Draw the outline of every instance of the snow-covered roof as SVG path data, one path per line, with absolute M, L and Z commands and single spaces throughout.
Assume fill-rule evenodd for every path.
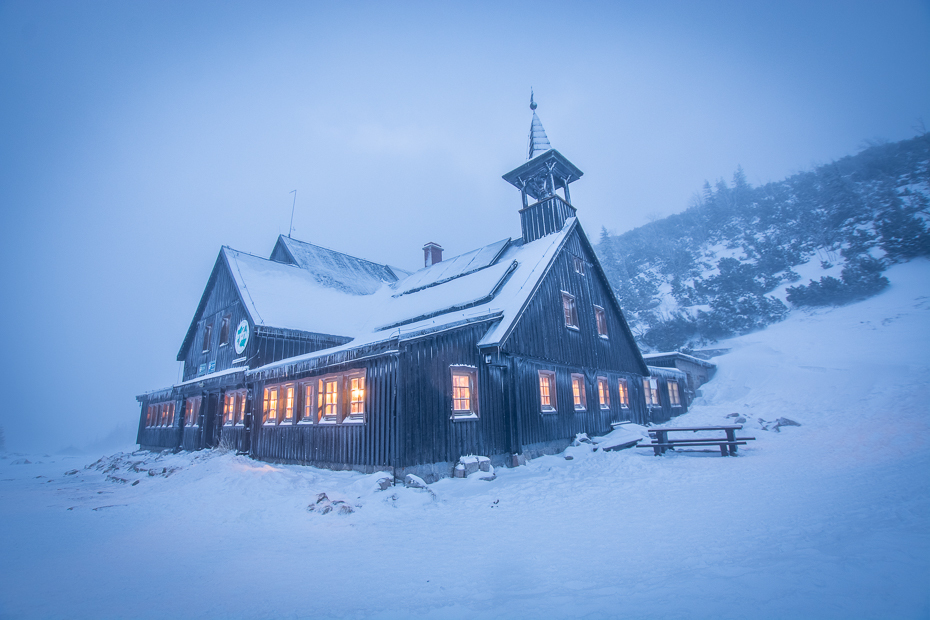
M 370 297 L 332 286 L 327 282 L 320 282 L 317 272 L 304 269 L 296 265 L 281 263 L 224 247 L 222 251 L 246 309 L 255 325 L 334 335 L 347 336 L 358 332 L 365 321 L 367 304 L 362 301 Z
M 661 377 L 669 379 L 682 380 L 686 380 L 687 376 L 684 372 L 674 368 L 665 367 L 647 366 L 650 376 L 657 377 Z
M 369 295 L 378 290 L 384 282 L 394 282 L 408 272 L 401 271 L 399 275 L 388 266 L 359 258 L 343 253 L 281 235 L 276 244 L 283 247 L 287 256 L 299 267 L 312 274 L 319 284 L 348 293 L 358 295 Z M 278 250 L 277 246 L 272 254 L 273 258 Z
M 576 218 L 569 218 L 560 232 L 546 236 L 527 244 L 505 240 L 449 260 L 454 266 L 451 273 L 462 273 L 454 277 L 433 277 L 441 272 L 430 275 L 431 267 L 417 272 L 391 286 L 385 285 L 372 295 L 333 297 L 331 292 L 325 303 L 314 304 L 331 314 L 336 314 L 348 329 L 351 316 L 353 330 L 325 332 L 352 337 L 352 341 L 341 346 L 286 359 L 255 369 L 250 373 L 266 373 L 280 367 L 297 367 L 303 362 L 393 339 L 399 339 L 479 321 L 492 321 L 488 331 L 478 343 L 481 347 L 499 346 L 508 335 L 577 222 Z M 254 275 L 268 278 L 291 277 L 303 287 L 299 268 L 286 265 L 263 269 L 257 257 L 241 254 L 234 257 L 237 263 L 244 263 L 251 275 L 242 277 L 245 283 Z M 267 284 L 258 285 L 260 297 L 269 299 L 254 304 L 260 310 L 280 291 L 287 292 L 282 282 L 273 280 Z M 297 314 L 307 304 L 290 302 Z M 302 289 L 299 294 L 313 295 L 313 288 Z M 321 332 L 307 320 L 305 329 Z M 475 265 L 486 263 L 493 253 L 494 257 L 487 266 L 479 268 Z M 277 309 L 281 316 L 290 310 Z
M 428 287 L 468 274 L 492 265 L 512 240 L 508 238 L 492 244 L 440 262 L 416 272 L 405 278 L 394 286 L 396 296 L 407 294 Z
M 671 362 L 676 359 L 686 361 L 707 368 L 716 368 L 716 365 L 709 361 L 679 352 L 674 351 L 672 352 L 662 352 L 647 354 L 643 354 L 643 359 L 648 362 L 667 361 Z

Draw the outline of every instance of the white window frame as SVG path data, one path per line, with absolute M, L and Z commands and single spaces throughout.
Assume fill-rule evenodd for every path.
M 575 296 L 565 291 L 561 291 L 563 320 L 564 320 L 566 328 L 577 331 L 580 329 L 579 324 L 577 301 Z
M 604 308 L 594 304 L 595 323 L 596 329 L 599 337 L 603 339 L 609 339 L 606 316 L 606 312 Z
M 680 390 L 678 381 L 669 379 L 667 382 L 667 387 L 669 394 L 669 399 L 671 407 L 681 407 Z
M 538 384 L 539 388 L 540 400 L 539 399 L 541 413 L 557 413 L 557 407 L 556 372 L 548 370 L 539 370 L 538 373 L 539 380 Z M 543 402 L 543 378 L 548 379 L 548 404 Z
M 609 382 L 607 377 L 599 376 L 597 379 L 598 396 L 599 406 L 601 410 L 610 410 L 610 405 Z
M 587 411 L 587 405 L 585 383 L 584 375 L 579 373 L 572 373 L 571 376 L 572 389 L 573 405 L 575 411 Z M 577 394 L 576 392 L 576 385 L 579 387 Z
M 479 419 L 478 403 L 477 368 L 466 365 L 452 365 L 450 368 L 450 375 L 451 385 L 450 396 L 451 412 L 450 419 L 457 421 L 468 420 L 475 420 Z M 461 387 L 456 388 L 456 377 L 466 377 L 468 382 L 466 388 L 468 392 L 469 409 L 456 409 L 456 402 L 464 399 L 456 398 L 456 389 L 462 389 Z

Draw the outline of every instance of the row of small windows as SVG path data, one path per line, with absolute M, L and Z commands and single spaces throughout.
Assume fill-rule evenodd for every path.
M 557 411 L 556 400 L 555 371 L 539 370 L 539 382 L 540 408 L 543 413 L 552 413 Z M 571 379 L 573 406 L 576 411 L 583 411 L 587 409 L 587 404 L 584 375 L 572 373 Z M 646 402 L 647 406 L 660 406 L 658 380 L 653 378 L 645 378 L 643 382 Z M 597 387 L 599 407 L 605 410 L 610 409 L 610 389 L 609 380 L 605 377 L 597 377 Z M 627 379 L 619 378 L 618 385 L 619 404 L 621 408 L 630 408 L 629 389 Z M 680 406 L 679 386 L 676 380 L 667 380 L 670 405 L 674 407 Z
M 298 381 L 266 386 L 263 393 L 262 422 L 266 425 L 295 424 L 327 424 L 364 423 L 366 419 L 366 370 L 357 370 L 352 372 L 335 374 Z
M 230 332 L 231 314 L 224 315 L 220 322 L 220 329 L 219 346 L 228 345 L 230 341 Z M 204 326 L 203 337 L 202 352 L 209 352 L 212 342 L 213 324 L 209 323 Z
M 564 318 L 566 327 L 577 330 L 579 326 L 576 298 L 569 293 L 563 291 L 562 295 Z M 595 322 L 599 337 L 606 339 L 608 338 L 606 315 L 604 308 L 594 305 Z
M 556 402 L 556 384 L 554 371 L 540 370 L 538 374 L 539 378 L 540 408 L 543 413 L 552 413 L 557 411 Z M 573 406 L 575 410 L 582 411 L 587 409 L 587 402 L 584 375 L 572 373 L 571 379 Z M 609 383 L 607 377 L 597 377 L 599 407 L 603 409 L 610 409 L 610 398 Z M 624 408 L 629 408 L 629 392 L 626 379 L 620 378 L 618 382 L 619 405 Z
M 262 423 L 266 425 L 295 424 L 327 424 L 364 423 L 366 419 L 366 373 L 364 369 L 303 380 L 266 386 L 263 393 Z M 479 419 L 476 368 L 469 366 L 451 366 L 452 388 L 451 419 Z M 223 400 L 223 424 L 228 425 L 240 425 L 246 422 L 248 390 L 226 391 Z M 556 376 L 554 371 L 538 370 L 540 408 L 543 413 L 557 413 L 556 396 Z M 147 427 L 170 427 L 174 424 L 175 402 L 148 404 L 146 423 Z M 588 410 L 584 374 L 571 373 L 572 404 L 576 411 Z M 184 409 L 185 426 L 195 426 L 199 424 L 202 396 L 187 398 Z M 647 406 L 661 406 L 658 380 L 654 378 L 643 378 L 645 402 Z M 600 409 L 609 410 L 611 401 L 609 380 L 605 377 L 597 377 L 597 396 Z M 630 408 L 628 379 L 620 378 L 617 383 L 620 408 Z M 666 380 L 670 406 L 681 406 L 678 381 Z

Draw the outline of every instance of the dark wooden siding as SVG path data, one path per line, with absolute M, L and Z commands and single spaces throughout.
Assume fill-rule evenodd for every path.
M 576 209 L 556 195 L 533 204 L 520 211 L 522 232 L 524 241 L 528 243 L 549 234 L 556 233 L 561 230 L 566 220 L 575 216 Z
M 344 337 L 313 334 L 284 330 L 276 330 L 259 327 L 255 331 L 251 344 L 255 345 L 250 351 L 250 367 L 258 367 L 292 357 L 341 345 L 352 339 Z
M 156 397 L 151 399 L 143 398 L 141 402 L 141 409 L 139 427 L 137 435 L 137 443 L 142 446 L 165 449 L 174 449 L 180 445 L 183 422 L 179 413 L 184 402 L 162 397 Z M 174 402 L 175 406 L 175 415 L 172 426 L 167 427 L 145 427 L 148 404 Z
M 195 333 L 186 355 L 183 377 L 184 381 L 195 378 L 199 373 L 199 366 L 206 363 L 208 373 L 210 361 L 215 362 L 215 371 L 224 370 L 232 366 L 232 361 L 237 358 L 251 355 L 254 342 L 254 326 L 250 324 L 252 334 L 248 348 L 240 355 L 235 352 L 234 338 L 236 329 L 240 321 L 249 318 L 239 299 L 236 285 L 224 264 L 220 268 L 201 315 L 198 320 Z M 229 344 L 219 346 L 221 319 L 227 314 L 231 314 Z M 204 328 L 208 323 L 213 325 L 210 348 L 207 352 L 203 351 Z
M 613 294 L 593 269 L 592 258 L 580 240 L 577 228 L 553 264 L 504 346 L 505 351 L 516 356 L 532 358 L 583 368 L 596 368 L 618 372 L 638 373 L 642 371 L 638 359 L 636 344 L 624 329 L 621 318 L 617 316 L 610 298 Z M 575 297 L 579 326 L 577 330 L 566 327 L 563 313 L 562 290 Z M 609 337 L 603 339 L 598 335 L 594 311 L 595 304 L 605 309 Z M 577 273 L 574 267 L 574 257 L 581 258 L 585 264 L 585 275 Z
M 628 420 L 644 424 L 648 419 L 643 397 L 642 376 L 634 374 L 601 371 L 594 368 L 580 368 L 525 358 L 514 358 L 518 389 L 516 406 L 520 409 L 520 436 L 524 446 L 571 438 L 576 434 L 602 435 L 611 431 L 610 423 Z M 543 413 L 540 406 L 539 375 L 540 370 L 556 372 L 556 411 Z M 585 380 L 586 408 L 583 412 L 575 409 L 571 380 L 571 374 L 582 374 Z M 607 377 L 610 398 L 609 409 L 600 409 L 597 377 Z M 620 407 L 619 378 L 626 378 L 630 394 L 630 408 Z
M 483 362 L 476 343 L 487 331 L 488 325 L 483 323 L 449 331 L 401 344 L 403 405 L 400 438 L 399 465 L 405 467 L 441 462 L 454 462 L 464 455 L 475 454 L 488 456 L 509 453 L 512 448 L 513 439 L 507 415 L 508 401 L 509 370 L 501 366 L 489 366 Z M 452 420 L 452 386 L 451 365 L 473 366 L 477 371 L 477 387 L 479 418 L 475 420 Z
M 253 389 L 253 426 L 251 444 L 251 456 L 267 460 L 311 464 L 330 467 L 350 466 L 383 470 L 392 466 L 394 415 L 395 411 L 397 358 L 394 354 L 337 367 L 330 367 L 315 373 L 307 373 L 287 379 L 300 379 L 362 368 L 366 368 L 366 422 L 362 424 L 283 424 L 275 426 L 262 426 L 261 418 L 263 382 L 255 382 Z

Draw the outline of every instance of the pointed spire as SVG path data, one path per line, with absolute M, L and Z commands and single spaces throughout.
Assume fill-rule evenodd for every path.
M 539 154 L 551 149 L 551 145 L 542 124 L 535 111 L 537 107 L 531 88 L 531 93 L 530 108 L 533 112 L 530 132 L 529 137 L 528 160 Z

